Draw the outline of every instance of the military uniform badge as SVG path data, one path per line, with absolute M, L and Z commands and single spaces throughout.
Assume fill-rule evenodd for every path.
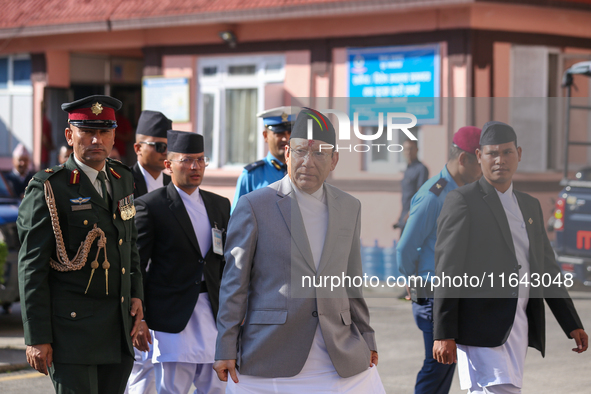
M 112 167 L 109 167 L 110 172 L 116 179 L 120 179 L 121 177 L 121 175 L 116 172 Z
M 122 220 L 129 220 L 133 218 L 136 214 L 136 210 L 134 204 L 134 198 L 132 194 L 118 201 L 118 206 Z
M 97 102 L 91 106 L 91 110 L 93 114 L 98 116 L 100 114 L 103 112 L 103 108 L 101 104 Z
M 78 184 L 80 180 L 80 174 L 78 169 L 76 169 L 72 171 L 70 175 L 70 179 L 69 183 L 72 185 L 73 184 Z

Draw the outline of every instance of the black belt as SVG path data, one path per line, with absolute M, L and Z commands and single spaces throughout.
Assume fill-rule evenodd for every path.
M 200 282 L 200 293 L 207 293 L 207 286 L 205 280 L 204 280 Z

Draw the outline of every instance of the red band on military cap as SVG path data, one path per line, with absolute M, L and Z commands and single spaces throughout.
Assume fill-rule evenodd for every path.
M 102 107 L 102 111 L 96 115 L 91 108 L 83 108 L 72 110 L 69 114 L 69 120 L 110 120 L 114 121 L 116 120 L 115 116 L 115 112 L 113 108 L 107 107 Z

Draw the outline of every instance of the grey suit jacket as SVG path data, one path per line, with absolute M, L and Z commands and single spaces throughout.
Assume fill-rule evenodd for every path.
M 329 216 L 328 229 L 318 272 L 315 267 L 300 211 L 288 175 L 281 180 L 244 196 L 239 201 L 229 222 L 225 252 L 226 262 L 220 292 L 220 306 L 217 320 L 218 334 L 215 359 L 236 359 L 241 374 L 265 377 L 290 377 L 299 373 L 306 362 L 318 323 L 331 359 L 337 372 L 343 377 L 352 376 L 368 369 L 370 361 L 370 350 L 376 350 L 375 334 L 369 323 L 369 312 L 363 297 L 351 297 L 343 287 L 336 290 L 301 287 L 301 276 L 350 275 L 362 275 L 360 252 L 360 204 L 357 199 L 325 183 Z

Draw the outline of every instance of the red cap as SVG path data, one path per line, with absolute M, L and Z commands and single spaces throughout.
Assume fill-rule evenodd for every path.
M 100 106 L 100 111 L 89 107 L 83 108 L 74 109 L 69 112 L 69 120 L 115 120 L 115 112 L 113 108 Z
M 480 148 L 480 143 L 481 129 L 473 126 L 466 126 L 461 128 L 454 134 L 453 139 L 453 143 L 458 147 L 464 151 L 472 154 L 476 154 L 476 150 Z

